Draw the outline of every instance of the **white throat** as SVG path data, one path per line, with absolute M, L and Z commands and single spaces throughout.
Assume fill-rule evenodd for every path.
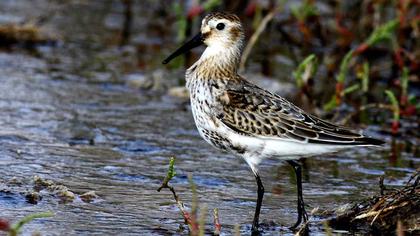
M 241 54 L 241 50 L 239 48 L 230 46 L 231 47 L 226 47 L 225 45 L 220 43 L 221 44 L 216 44 L 208 46 L 203 53 L 200 58 L 197 62 L 198 63 L 206 61 L 206 62 L 211 61 L 211 63 L 215 65 L 226 66 L 234 66 L 239 62 Z

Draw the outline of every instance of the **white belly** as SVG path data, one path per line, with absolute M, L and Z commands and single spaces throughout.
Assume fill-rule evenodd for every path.
M 247 136 L 242 135 L 235 132 L 228 132 L 228 138 L 234 146 L 242 146 L 246 150 L 242 156 L 246 161 L 254 172 L 258 171 L 257 169 L 260 162 L 269 157 L 274 157 L 281 161 L 298 159 L 302 157 L 324 154 L 334 152 L 344 149 L 349 148 L 348 146 L 327 145 L 304 143 L 296 141 L 280 139 L 281 138 L 263 138 Z

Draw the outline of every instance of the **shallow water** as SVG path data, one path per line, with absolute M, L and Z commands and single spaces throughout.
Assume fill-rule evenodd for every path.
M 187 175 L 192 174 L 196 185 L 200 204 L 206 204 L 209 210 L 219 208 L 223 234 L 230 235 L 235 225 L 240 225 L 242 232 L 247 236 L 252 220 L 256 195 L 256 186 L 253 176 L 242 159 L 216 151 L 200 138 L 195 128 L 189 107 L 185 101 L 155 92 L 137 90 L 118 80 L 113 80 L 115 62 L 102 71 L 94 60 L 98 54 L 88 50 L 73 49 L 70 44 L 65 47 L 49 48 L 39 48 L 41 55 L 37 57 L 25 52 L 16 51 L 0 53 L 0 171 L 0 217 L 14 221 L 33 212 L 53 211 L 55 217 L 36 220 L 23 227 L 25 235 L 38 230 L 44 235 L 146 235 L 171 235 L 177 233 L 183 221 L 169 191 L 156 191 L 165 175 L 169 158 L 176 157 L 176 176 L 171 182 L 183 201 L 190 207 L 191 193 Z M 308 211 L 318 206 L 322 210 L 330 210 L 343 204 L 362 199 L 379 191 L 378 179 L 383 174 L 394 177 L 386 181 L 387 185 L 401 186 L 419 164 L 419 159 L 411 153 L 402 151 L 396 159 L 391 156 L 389 144 L 381 149 L 370 149 L 360 148 L 333 155 L 306 159 L 304 163 L 304 196 Z M 286 227 L 293 224 L 296 218 L 296 191 L 291 167 L 275 160 L 266 160 L 260 170 L 266 191 L 261 216 L 262 221 L 274 222 L 274 226 L 266 230 L 267 235 L 280 233 L 293 234 Z M 54 195 L 46 191 L 41 191 L 42 199 L 36 204 L 27 203 L 24 192 L 33 188 L 34 175 L 63 184 L 77 195 L 93 190 L 100 197 L 89 204 L 78 199 L 69 203 L 63 203 Z M 323 229 L 318 223 L 323 217 L 314 216 L 312 232 L 321 234 Z M 100 54 L 119 57 L 121 52 L 117 50 Z M 378 137 L 378 127 L 368 127 L 370 133 Z M 82 59 L 93 62 L 84 67 Z M 208 217 L 209 231 L 213 220 Z M 11 191 L 3 191 L 8 183 Z M 21 184 L 9 184 L 12 179 Z
M 218 207 L 224 232 L 229 233 L 237 223 L 245 230 L 249 228 L 253 213 L 256 187 L 251 173 L 241 159 L 214 150 L 200 138 L 194 126 L 188 106 L 176 99 L 166 96 L 156 96 L 135 90 L 123 85 L 90 83 L 81 81 L 55 80 L 44 74 L 45 62 L 27 55 L 0 53 L 2 72 L 0 90 L 1 131 L 0 136 L 0 160 L 1 181 L 4 183 L 15 177 L 29 189 L 32 185 L 32 176 L 37 175 L 63 184 L 78 194 L 93 190 L 101 197 L 92 203 L 85 203 L 79 200 L 72 203 L 61 204 L 57 198 L 46 194 L 38 204 L 34 205 L 26 202 L 24 195 L 17 192 L 1 193 L 0 216 L 15 220 L 29 213 L 50 210 L 56 214 L 53 218 L 34 221 L 24 228 L 26 233 L 36 230 L 46 234 L 75 234 L 154 233 L 158 235 L 176 232 L 182 220 L 169 192 L 164 190 L 160 194 L 156 191 L 165 173 L 169 157 L 175 156 L 177 175 L 172 182 L 181 198 L 188 204 L 191 197 L 187 176 L 191 172 L 198 189 L 199 201 L 210 209 Z M 382 149 L 359 149 L 325 157 L 316 157 L 306 160 L 304 171 L 304 195 L 309 208 L 331 209 L 347 202 L 361 199 L 378 191 L 378 177 L 384 174 L 395 177 L 389 184 L 401 186 L 420 161 L 411 155 L 403 152 L 394 165 L 389 158 L 389 146 Z M 261 171 L 266 190 L 261 219 L 273 221 L 278 225 L 291 225 L 296 217 L 295 206 L 295 188 L 291 170 L 288 166 L 274 160 L 268 160 L 262 164 Z

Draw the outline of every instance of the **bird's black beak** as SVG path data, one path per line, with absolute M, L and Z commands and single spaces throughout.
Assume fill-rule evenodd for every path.
M 198 33 L 198 34 L 179 48 L 173 53 L 165 59 L 162 63 L 165 64 L 169 63 L 171 60 L 182 54 L 187 52 L 192 49 L 201 45 L 204 43 L 204 39 L 201 33 Z

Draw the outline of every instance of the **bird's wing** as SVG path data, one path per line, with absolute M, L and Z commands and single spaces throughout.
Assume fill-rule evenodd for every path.
M 231 129 L 239 133 L 250 136 L 286 139 L 306 143 L 311 143 L 337 145 L 375 145 L 382 144 L 382 141 L 366 137 L 347 128 L 336 125 L 318 118 L 305 112 L 285 99 L 279 96 L 269 92 L 243 79 L 230 82 L 229 89 L 223 92 L 218 98 L 221 105 L 218 109 L 217 116 L 221 122 Z

